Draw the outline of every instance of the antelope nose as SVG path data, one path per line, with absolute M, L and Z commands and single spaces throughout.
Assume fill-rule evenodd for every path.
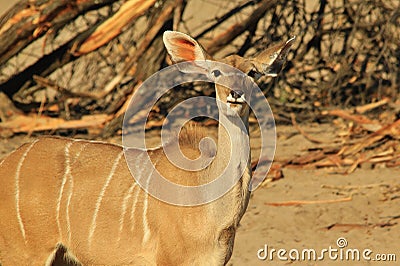
M 232 90 L 230 93 L 231 95 L 235 100 L 241 97 L 244 93 L 242 90 L 238 90 L 236 91 Z

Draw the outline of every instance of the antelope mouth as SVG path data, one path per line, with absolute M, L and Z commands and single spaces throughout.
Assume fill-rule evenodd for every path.
M 229 95 L 227 98 L 227 103 L 231 105 L 241 105 L 245 103 L 245 100 L 243 96 L 239 98 L 235 98 Z
M 227 103 L 232 104 L 241 105 L 245 103 L 244 100 L 236 100 L 232 101 L 228 100 Z

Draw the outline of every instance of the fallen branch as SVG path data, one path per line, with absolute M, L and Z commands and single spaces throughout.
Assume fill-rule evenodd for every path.
M 6 61 L 18 53 L 30 44 L 50 31 L 56 31 L 80 15 L 92 9 L 112 4 L 113 0 L 97 0 L 75 1 L 68 2 L 57 0 L 49 0 L 47 1 L 20 1 L 0 19 L 0 65 L 4 64 Z
M 11 131 L 14 133 L 27 133 L 41 131 L 50 131 L 64 129 L 72 129 L 95 128 L 102 128 L 107 122 L 111 120 L 112 116 L 103 114 L 91 115 L 84 116 L 79 120 L 72 120 L 68 121 L 61 118 L 53 118 L 45 116 L 38 117 L 35 113 L 34 115 L 16 115 L 13 119 L 0 124 L 0 131 Z
M 346 120 L 350 120 L 359 124 L 379 124 L 378 122 L 370 120 L 370 119 L 364 116 L 359 115 L 355 115 L 346 110 L 337 109 L 324 111 L 323 110 L 322 115 L 326 115 L 337 116 L 342 118 Z
M 366 138 L 362 139 L 362 141 L 351 146 L 346 146 L 337 154 L 346 156 L 349 155 L 353 155 L 368 147 L 382 139 L 387 135 L 391 135 L 395 138 L 399 136 L 400 136 L 400 119 L 398 119 L 398 120 L 390 124 L 371 134 Z
M 323 229 L 329 230 L 333 230 L 333 229 L 337 230 L 341 230 L 345 232 L 346 232 L 352 229 L 361 229 L 379 227 L 383 228 L 381 227 L 393 226 L 397 224 L 398 223 L 393 223 L 388 222 L 384 223 L 378 223 L 374 224 L 370 223 L 366 224 L 344 224 L 336 223 L 328 226 Z
M 329 143 L 326 141 L 320 140 L 313 137 L 308 134 L 302 129 L 300 127 L 297 123 L 296 120 L 294 113 L 291 113 L 291 120 L 293 125 L 300 133 L 301 134 L 308 140 L 314 143 Z
M 347 191 L 363 189 L 370 189 L 378 187 L 389 187 L 392 185 L 385 183 L 374 183 L 376 184 L 358 185 L 349 185 L 343 186 L 333 185 L 329 185 L 325 184 L 321 185 L 321 188 L 330 189 L 344 190 Z
M 373 103 L 368 104 L 361 106 L 356 107 L 355 110 L 357 113 L 362 114 L 366 112 L 384 105 L 388 104 L 390 101 L 390 99 L 389 98 L 385 98 L 381 100 Z
M 68 89 L 58 85 L 55 81 L 48 79 L 50 78 L 45 78 L 37 75 L 33 75 L 33 78 L 36 83 L 44 87 L 55 90 L 65 96 L 71 97 L 84 98 L 101 99 L 107 95 L 108 93 L 107 91 L 103 91 L 99 93 L 81 92 L 73 92 Z
M 245 8 L 251 5 L 253 5 L 261 1 L 259 0 L 251 0 L 237 6 L 220 17 L 218 18 L 216 18 L 216 22 L 212 25 L 208 27 L 200 33 L 195 36 L 195 39 L 198 39 L 202 37 L 207 33 L 211 31 L 219 26 L 225 21 L 230 18 L 234 15 L 238 13 Z
M 158 32 L 168 19 L 172 17 L 174 6 L 180 4 L 181 1 L 174 2 L 170 1 L 169 3 L 155 19 L 156 20 L 149 24 L 152 25 L 147 32 L 148 33 L 144 36 L 135 53 L 126 63 L 123 69 L 109 82 L 104 86 L 104 92 L 112 92 L 128 73 L 133 77 L 136 73 L 137 67 L 139 60 L 146 52 L 156 37 Z M 141 76 L 135 78 L 141 82 L 141 81 L 146 79 L 152 73 L 146 73 L 146 76 Z
M 325 152 L 321 150 L 317 150 L 317 151 L 310 152 L 304 155 L 293 158 L 290 162 L 292 164 L 299 165 L 303 165 L 316 162 L 326 157 L 326 156 Z
M 132 21 L 140 16 L 145 12 L 151 7 L 153 6 L 156 1 L 154 0 L 131 0 L 124 3 L 118 11 L 104 22 L 82 43 L 78 45 L 78 44 L 72 49 L 72 53 L 76 56 L 80 56 L 86 54 L 95 50 L 109 42 L 117 36 L 122 33 L 123 29 Z
M 213 38 L 206 47 L 209 54 L 213 55 L 220 50 L 230 43 L 240 35 L 247 30 L 264 16 L 268 9 L 272 9 L 278 2 L 277 0 L 269 1 L 265 0 L 258 4 L 256 9 L 249 15 L 247 19 L 242 22 L 231 25 L 227 30 Z
M 292 201 L 280 202 L 270 202 L 264 203 L 265 205 L 272 206 L 296 206 L 300 205 L 319 204 L 335 203 L 342 202 L 347 202 L 352 200 L 352 197 L 345 197 L 345 198 L 326 200 L 309 200 L 311 201 L 305 200 Z
M 257 176 L 253 175 L 253 181 L 257 179 L 264 179 L 262 184 L 260 185 L 263 186 L 265 182 L 269 182 L 267 180 L 271 181 L 275 181 L 284 177 L 282 169 L 283 169 L 284 164 L 276 162 L 271 162 L 271 160 L 265 157 L 251 162 L 251 168 L 253 173 L 255 171 L 257 167 L 262 167 L 267 165 L 271 165 L 270 166 L 266 179 L 265 176 Z

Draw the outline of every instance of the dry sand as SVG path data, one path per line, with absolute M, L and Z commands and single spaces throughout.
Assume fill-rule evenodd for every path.
M 334 169 L 300 170 L 284 169 L 284 178 L 256 190 L 252 197 L 247 211 L 241 222 L 241 226 L 238 231 L 235 243 L 234 253 L 229 265 L 372 265 L 399 265 L 400 253 L 400 168 L 393 168 L 367 169 L 363 167 L 348 175 L 333 174 Z M 318 258 L 322 249 L 338 249 L 345 252 L 358 249 L 362 257 L 362 252 L 367 249 L 371 250 L 370 261 L 362 259 L 358 260 L 332 259 L 326 253 L 323 260 L 290 260 L 287 252 L 283 257 L 289 260 L 280 260 L 275 253 L 271 259 L 259 260 L 257 252 L 267 245 L 269 251 L 283 249 L 288 252 L 293 249 L 297 249 L 301 253 L 303 249 L 315 249 Z M 314 146 L 291 127 L 285 126 L 278 127 L 278 141 L 276 158 L 288 158 L 302 153 L 307 148 Z M 319 139 L 332 140 L 336 129 L 329 125 L 302 125 L 308 134 L 317 134 Z M 373 261 L 378 254 L 395 254 L 397 262 L 383 262 Z M 267 203 L 291 202 L 289 201 L 305 201 L 313 204 L 303 204 L 296 206 L 272 206 Z M 347 242 L 347 246 L 341 249 L 337 245 L 338 238 L 344 238 Z M 336 201 L 345 200 L 342 202 L 326 203 L 330 200 Z M 333 250 L 332 257 L 336 254 Z M 296 256 L 295 250 L 292 255 Z
M 399 169 L 385 169 L 367 170 L 361 169 L 348 176 L 329 174 L 324 170 L 310 171 L 284 170 L 285 178 L 273 183 L 268 187 L 257 190 L 253 195 L 247 212 L 242 220 L 237 236 L 234 252 L 230 265 L 283 265 L 287 264 L 300 265 L 340 265 L 364 265 L 398 265 L 400 258 L 400 200 L 399 183 L 400 173 Z M 373 251 L 371 258 L 380 253 L 392 253 L 397 255 L 397 262 L 377 262 L 361 260 L 357 261 L 348 261 L 332 260 L 326 255 L 322 261 L 298 261 L 292 262 L 279 260 L 275 254 L 272 261 L 268 259 L 264 261 L 257 259 L 257 251 L 267 245 L 269 249 L 297 249 L 301 252 L 305 249 L 315 249 L 318 255 L 324 249 L 331 247 L 338 249 L 336 241 L 340 238 L 346 238 L 348 245 L 342 250 L 355 249 L 362 250 L 369 249 Z M 269 206 L 265 203 L 305 200 L 310 201 L 321 201 L 345 198 L 351 197 L 351 201 L 332 203 L 327 203 L 292 206 Z M 339 187 L 330 189 L 321 186 Z

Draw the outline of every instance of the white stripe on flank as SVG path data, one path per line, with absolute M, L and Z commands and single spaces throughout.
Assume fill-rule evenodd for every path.
M 69 194 L 67 202 L 66 213 L 67 230 L 68 234 L 68 242 L 70 245 L 71 241 L 71 236 L 72 234 L 71 229 L 70 218 L 70 214 L 69 209 L 70 211 L 70 205 L 73 193 L 73 189 L 74 185 L 73 177 L 71 169 L 70 168 L 69 177 L 69 183 L 70 185 L 69 190 Z M 87 143 L 86 143 L 82 145 L 80 149 L 76 154 L 73 159 L 73 160 L 72 164 L 70 161 L 70 166 L 74 166 L 73 165 L 78 159 L 80 155 L 87 145 Z
M 142 243 L 142 245 L 146 243 L 148 240 L 150 236 L 150 231 L 147 219 L 148 200 L 148 192 L 146 192 L 145 195 L 143 210 L 143 225 L 144 235 Z
M 144 236 L 142 241 L 142 245 L 146 244 L 146 243 L 150 237 L 150 231 L 148 222 L 147 218 L 148 204 L 149 194 L 146 190 L 143 206 L 143 224 Z M 152 164 L 152 170 L 149 175 L 147 181 L 146 185 L 146 189 L 148 190 L 150 183 L 151 178 L 154 171 L 158 171 L 156 169 L 156 165 L 158 161 L 157 161 Z
M 64 151 L 65 159 L 65 168 L 63 177 L 57 202 L 56 211 L 56 219 L 59 235 L 59 240 L 62 241 L 62 234 L 60 220 L 60 214 L 61 202 L 65 185 L 68 177 L 70 174 L 70 156 L 69 151 L 70 147 L 72 144 L 72 142 L 68 142 L 65 147 Z
M 132 196 L 132 193 L 136 185 L 136 184 L 133 179 L 132 182 L 132 184 L 128 191 L 126 196 L 124 198 L 122 206 L 121 214 L 120 218 L 120 222 L 119 233 L 117 242 L 119 243 L 121 236 L 124 224 L 124 219 L 126 214 L 128 201 Z
M 72 233 L 71 234 L 70 216 L 69 209 L 72 196 L 73 192 L 73 188 L 74 184 L 72 175 L 70 172 L 69 177 L 69 185 L 70 183 L 69 191 L 69 195 L 67 200 L 66 215 L 67 230 L 68 236 L 68 242 L 70 245 L 71 241 L 71 237 Z
M 72 163 L 71 161 L 71 165 L 72 165 L 78 161 L 78 159 L 81 154 L 86 147 L 87 147 L 88 143 L 85 143 L 81 145 L 81 147 L 74 157 Z
M 20 178 L 20 172 L 25 159 L 32 148 L 37 141 L 38 143 L 38 139 L 33 142 L 30 145 L 22 156 L 17 166 L 15 178 L 15 196 L 16 206 L 17 218 L 19 225 L 21 233 L 26 244 L 26 236 L 24 226 L 21 215 L 20 210 L 20 190 L 19 186 Z
M 131 231 L 135 230 L 134 229 L 135 220 L 134 222 L 134 216 L 136 209 L 136 205 L 137 203 L 140 190 L 140 187 L 137 187 L 137 190 L 136 190 L 132 205 L 131 213 L 130 217 L 131 223 Z
M 135 160 L 136 160 L 136 164 L 135 165 L 136 167 L 135 172 L 136 176 L 134 177 L 135 181 L 135 185 L 137 179 L 137 183 L 142 177 L 142 169 L 144 169 L 146 168 L 146 164 L 142 162 L 143 156 L 145 154 L 145 150 L 144 152 L 139 153 Z M 139 192 L 141 191 L 140 187 L 138 187 L 133 200 L 130 218 L 131 222 L 131 230 L 133 233 L 135 221 L 134 218 L 134 217 L 136 210 L 136 205 L 138 200 Z
M 96 221 L 99 209 L 100 209 L 101 203 L 106 190 L 110 183 L 118 165 L 121 158 L 124 153 L 122 150 L 114 161 L 112 168 L 100 193 L 96 203 L 96 207 L 94 213 L 89 233 L 88 243 L 89 241 L 89 248 L 90 248 L 94 232 L 96 228 Z

